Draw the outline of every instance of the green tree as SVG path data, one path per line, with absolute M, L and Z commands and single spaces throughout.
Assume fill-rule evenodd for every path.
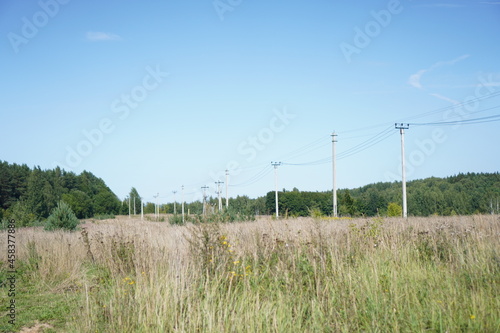
M 8 218 L 11 218 L 15 220 L 17 225 L 21 227 L 30 226 L 39 219 L 34 214 L 24 200 L 19 200 L 12 206 L 11 206 L 7 212 Z
M 75 214 L 77 218 L 81 219 L 86 218 L 93 216 L 93 210 L 92 199 L 84 192 L 76 189 L 72 189 L 69 193 L 62 194 L 62 200 L 68 204 Z
M 151 202 L 147 202 L 145 205 L 144 210 L 144 214 L 154 214 L 155 212 L 155 204 Z
M 387 215 L 390 217 L 401 217 L 402 215 L 402 208 L 399 204 L 392 202 L 391 201 L 388 205 L 387 210 Z
M 118 198 L 110 191 L 100 191 L 94 198 L 93 209 L 93 213 L 97 215 L 104 214 L 116 214 L 118 211 L 120 206 L 120 202 Z
M 347 188 L 344 192 L 343 190 L 343 195 L 339 196 L 340 205 L 339 206 L 339 211 L 340 215 L 345 215 L 354 216 L 355 214 L 355 204 L 354 200 L 351 195 L 349 190 Z
M 48 230 L 63 229 L 72 231 L 75 230 L 79 223 L 79 221 L 72 210 L 71 210 L 70 206 L 63 201 L 59 201 L 56 208 L 53 209 L 51 215 L 47 219 L 45 226 L 45 229 Z
M 35 167 L 31 173 L 27 181 L 27 188 L 25 196 L 25 202 L 26 206 L 30 213 L 34 214 L 38 218 L 46 218 L 49 212 L 47 203 L 44 197 L 44 192 L 47 188 L 43 173 L 39 167 Z
M 242 214 L 254 214 L 253 200 L 248 197 L 249 196 L 243 195 L 245 196 L 239 196 L 239 195 L 235 198 L 230 198 L 229 203 L 230 208 Z
M 266 197 L 261 197 L 254 199 L 252 203 L 252 213 L 256 215 L 262 215 L 266 213 Z

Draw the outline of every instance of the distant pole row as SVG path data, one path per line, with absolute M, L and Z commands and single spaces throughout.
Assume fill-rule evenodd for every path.
M 409 124 L 396 123 L 395 128 L 400 130 L 401 138 L 401 150 L 402 172 L 402 214 L 403 218 L 407 218 L 407 207 L 406 184 L 405 149 L 404 151 L 404 130 L 409 128 Z M 334 130 L 331 136 L 332 138 L 332 179 L 333 183 L 332 192 L 333 196 L 332 209 L 332 217 L 338 217 L 337 193 L 336 174 L 336 151 L 337 135 Z M 222 211 L 221 185 L 225 183 L 226 210 L 229 206 L 228 193 L 229 171 L 225 169 L 226 182 L 218 181 L 214 183 L 217 185 L 218 205 L 219 212 Z M 282 162 L 271 162 L 271 164 L 274 168 L 275 186 L 275 206 L 276 218 L 279 218 L 278 189 L 278 174 L 277 170 L 280 165 L 281 167 Z M 203 215 L 206 215 L 206 190 L 210 187 L 206 186 L 200 187 L 203 191 Z M 182 202 L 182 221 L 185 222 L 184 201 L 184 184 L 181 188 Z M 175 195 L 178 191 L 171 191 L 174 195 L 174 214 L 176 214 L 176 204 Z M 159 206 L 157 201 L 155 212 L 155 215 L 159 216 Z M 129 218 L 131 214 L 130 203 L 130 196 L 129 199 Z M 141 208 L 141 220 L 143 216 L 142 207 Z M 134 199 L 134 215 L 135 213 L 135 197 Z M 157 200 L 159 194 L 154 196 Z

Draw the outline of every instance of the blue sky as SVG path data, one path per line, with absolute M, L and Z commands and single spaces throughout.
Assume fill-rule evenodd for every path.
M 500 114 L 500 1 L 299 1 L 224 0 L 210 1 L 92 1 L 67 0 L 7 1 L 0 3 L 1 104 L 0 123 L 2 129 L 1 160 L 49 169 L 57 166 L 78 173 L 86 169 L 104 180 L 120 198 L 124 198 L 133 185 L 147 201 L 159 192 L 162 202 L 173 202 L 172 192 L 185 186 L 185 200 L 201 200 L 201 186 L 209 186 L 208 195 L 215 195 L 215 180 L 225 181 L 224 170 L 229 169 L 229 195 L 261 196 L 274 188 L 272 161 L 285 162 L 278 169 L 280 188 L 320 191 L 332 189 L 331 132 L 337 132 L 337 187 L 352 188 L 375 182 L 396 180 L 400 176 L 401 150 L 399 131 L 394 128 L 394 122 L 425 123 L 459 121 L 464 123 L 411 126 L 405 133 L 408 180 L 434 176 L 443 177 L 462 172 L 497 172 L 500 166 L 498 121 L 466 125 L 466 121 Z

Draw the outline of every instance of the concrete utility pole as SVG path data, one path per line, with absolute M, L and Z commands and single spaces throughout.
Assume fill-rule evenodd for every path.
M 204 186 L 200 188 L 203 190 L 203 216 L 206 216 L 206 189 L 210 188 L 208 186 Z
M 222 203 L 221 194 L 220 185 L 224 183 L 225 182 L 218 181 L 214 183 L 217 185 L 218 202 L 219 208 L 219 213 L 222 209 Z
M 184 205 L 184 186 L 183 184 L 181 188 L 181 192 L 182 208 L 182 219 L 183 223 L 185 222 Z
M 176 215 L 176 199 L 175 194 L 178 192 L 176 191 L 172 191 L 172 192 L 174 195 L 174 215 Z
M 404 123 L 399 124 L 395 123 L 395 128 L 400 130 L 401 138 L 401 152 L 402 158 L 401 156 L 402 164 L 402 185 L 403 207 L 403 218 L 407 218 L 407 207 L 406 186 L 406 171 L 405 162 L 404 141 L 404 129 L 409 129 L 409 124 L 402 124 Z
M 143 200 L 142 196 L 140 199 L 141 199 L 141 222 L 143 219 L 143 202 L 142 198 Z
M 134 217 L 136 214 L 136 209 L 135 196 L 134 197 L 133 203 L 134 211 Z
M 225 187 L 226 185 L 225 191 L 226 189 L 225 197 L 226 195 L 226 211 L 228 208 L 228 182 L 229 170 L 226 169 L 225 171 L 226 178 Z
M 155 206 L 155 219 L 157 219 L 159 214 L 157 213 L 159 212 L 158 205 L 158 200 L 159 194 L 158 192 L 156 196 L 153 197 L 156 199 Z
M 337 135 L 334 131 L 332 134 L 332 156 L 333 186 L 333 217 L 337 217 L 338 216 L 337 209 L 337 198 L 336 177 L 336 144 L 337 140 L 336 139 Z
M 279 218 L 279 214 L 278 199 L 278 178 L 277 169 L 281 164 L 281 162 L 272 162 L 270 163 L 274 166 L 275 172 L 275 202 L 276 218 Z

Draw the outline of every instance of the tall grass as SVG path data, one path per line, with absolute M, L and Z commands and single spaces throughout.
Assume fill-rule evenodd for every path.
M 19 254 L 23 267 L 24 280 L 43 301 L 45 295 L 62 295 L 45 307 L 54 307 L 54 312 L 42 318 L 26 317 L 20 323 L 28 326 L 36 320 L 52 324 L 59 332 L 354 332 L 358 331 L 389 332 L 420 332 L 424 331 L 449 332 L 500 332 L 500 221 L 498 216 L 456 217 L 451 218 L 437 217 L 432 218 L 331 220 L 304 218 L 285 220 L 258 219 L 254 222 L 223 224 L 216 223 L 176 226 L 120 219 L 89 226 L 82 233 L 46 232 L 36 229 L 18 230 Z M 66 313 L 66 320 L 57 320 L 57 313 Z M 0 234 L 3 249 L 7 237 Z M 17 310 L 21 313 L 31 311 L 27 307 Z M 27 306 L 37 306 L 26 300 Z

